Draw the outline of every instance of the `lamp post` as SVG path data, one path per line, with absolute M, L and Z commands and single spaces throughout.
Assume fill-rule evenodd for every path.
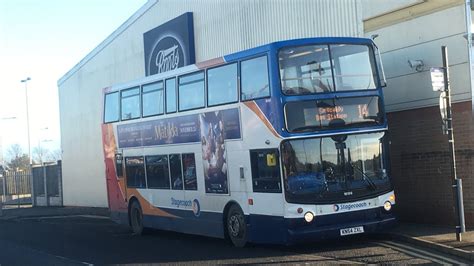
M 29 119 L 28 102 L 27 83 L 27 82 L 31 80 L 30 76 L 25 79 L 21 80 L 21 82 L 25 84 L 25 90 L 26 108 L 27 127 L 28 149 L 29 161 L 30 167 L 32 164 L 31 150 L 30 143 L 30 138 Z

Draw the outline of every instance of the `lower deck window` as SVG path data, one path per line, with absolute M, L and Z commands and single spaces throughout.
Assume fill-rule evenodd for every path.
M 148 188 L 156 188 L 169 189 L 170 187 L 169 169 L 168 164 L 168 155 L 158 155 L 156 156 L 146 156 L 146 166 L 147 180 Z
M 145 174 L 144 163 L 144 159 L 141 155 L 136 157 L 127 157 L 125 161 L 126 163 L 126 168 L 127 186 L 133 188 L 146 188 Z
M 173 190 L 183 190 L 183 178 L 182 174 L 181 155 L 179 154 L 173 154 L 169 155 L 170 164 L 171 184 Z
M 197 190 L 197 189 L 196 166 L 194 154 L 190 153 L 192 154 L 182 154 L 183 173 L 184 175 L 184 186 L 186 190 Z

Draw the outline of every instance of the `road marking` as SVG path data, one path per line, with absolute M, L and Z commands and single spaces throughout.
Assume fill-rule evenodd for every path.
M 399 243 L 398 243 L 391 241 L 382 241 L 376 243 L 382 246 L 400 251 L 410 255 L 438 263 L 443 264 L 449 263 L 450 264 L 465 264 L 465 262 L 445 257 L 431 252 L 414 247 Z
M 19 245 L 19 244 L 0 239 L 0 246 L 3 245 L 5 246 L 3 248 L 7 247 L 12 247 L 18 250 L 19 248 L 21 251 L 25 251 L 30 254 L 32 253 L 36 257 L 43 255 L 45 256 L 44 259 L 46 259 L 54 257 L 61 260 L 61 261 L 65 261 L 69 264 L 76 264 L 91 265 L 95 265 L 90 263 L 81 261 L 77 261 L 66 257 L 55 255 L 41 250 L 26 246 Z
M 54 255 L 52 255 L 60 259 L 66 260 L 71 262 L 78 263 L 85 265 L 89 265 L 90 266 L 95 265 L 90 263 L 80 261 L 76 261 L 68 258 L 66 257 Z
M 78 218 L 76 217 L 84 218 L 99 219 L 110 220 L 110 217 L 105 216 L 93 215 L 62 215 L 58 216 L 45 216 L 25 217 L 19 217 L 16 219 L 14 220 L 35 220 L 42 219 L 40 220 L 49 219 L 55 219 L 74 218 Z

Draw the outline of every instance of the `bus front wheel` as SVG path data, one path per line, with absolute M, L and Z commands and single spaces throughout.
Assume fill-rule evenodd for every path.
M 133 201 L 131 206 L 130 209 L 130 225 L 133 233 L 137 235 L 142 235 L 143 233 L 143 215 L 141 207 L 137 200 Z
M 244 216 L 243 212 L 239 206 L 234 204 L 229 209 L 227 215 L 227 219 L 226 223 L 228 236 L 234 246 L 239 247 L 244 247 L 247 242 L 247 227 Z

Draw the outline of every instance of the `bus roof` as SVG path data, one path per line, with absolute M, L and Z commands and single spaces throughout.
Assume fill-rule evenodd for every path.
M 323 44 L 340 43 L 363 44 L 372 44 L 373 42 L 370 38 L 347 37 L 315 37 L 313 38 L 306 38 L 286 40 L 274 42 L 245 50 L 234 53 L 224 56 L 226 62 L 234 61 L 239 59 L 248 57 L 269 51 L 270 50 L 275 50 L 281 48 L 281 47 L 296 46 L 311 44 Z
M 282 47 L 306 45 L 311 44 L 335 44 L 339 43 L 367 45 L 374 43 L 370 38 L 349 37 L 314 37 L 312 38 L 306 38 L 278 41 L 237 52 L 221 57 L 215 58 L 179 68 L 166 72 L 152 75 L 133 80 L 129 82 L 114 85 L 106 89 L 105 92 L 110 92 L 156 81 L 191 72 L 197 71 L 204 68 L 216 66 L 228 62 L 232 62 L 266 53 L 272 50 L 276 50 Z

